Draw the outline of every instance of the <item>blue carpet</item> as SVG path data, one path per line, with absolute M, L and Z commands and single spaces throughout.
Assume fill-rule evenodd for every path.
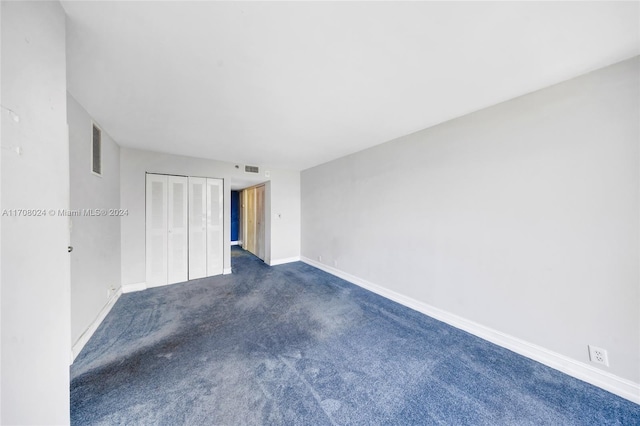
M 71 367 L 71 416 L 73 425 L 264 425 L 271 424 L 304 425 L 448 424 L 453 425 L 640 425 L 640 406 L 480 339 L 299 262 L 270 268 L 239 248 L 233 248 L 233 275 L 214 277 L 122 296 Z

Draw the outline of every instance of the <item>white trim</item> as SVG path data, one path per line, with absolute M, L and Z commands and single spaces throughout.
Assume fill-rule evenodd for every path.
M 122 290 L 118 289 L 107 302 L 94 320 L 81 335 L 72 347 L 71 351 L 72 363 L 93 335 L 99 326 L 113 307 L 122 294 Z
M 223 272 L 223 276 L 224 275 L 232 274 L 232 268 L 224 268 Z
M 146 282 L 142 282 L 140 283 L 126 284 L 122 286 L 122 293 L 128 293 L 140 291 L 144 290 L 148 288 Z
M 142 290 L 154 288 L 170 286 L 171 285 L 187 282 L 188 282 L 188 280 L 186 281 L 180 281 L 168 283 L 163 283 L 151 285 L 148 285 L 143 289 Z
M 299 261 L 301 260 L 300 256 L 296 256 L 292 257 L 286 258 L 272 260 L 269 262 L 269 266 L 273 266 L 294 262 Z
M 302 256 L 301 261 L 359 286 L 417 311 L 505 348 L 555 369 L 576 378 L 606 390 L 640 405 L 640 384 L 631 381 L 601 370 L 582 362 L 488 327 L 403 295 L 337 269 Z
M 230 245 L 232 246 L 236 246 L 239 245 L 239 241 L 231 241 Z

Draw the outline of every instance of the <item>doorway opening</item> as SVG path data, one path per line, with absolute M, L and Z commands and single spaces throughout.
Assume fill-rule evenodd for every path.
M 262 260 L 268 263 L 267 255 L 266 232 L 267 227 L 266 204 L 266 184 L 260 184 L 255 186 L 243 189 L 241 193 L 241 210 L 242 248 L 252 253 Z
M 234 203 L 233 198 L 237 196 L 238 223 L 237 240 L 232 238 L 235 236 L 233 229 L 233 220 L 230 221 L 230 231 L 226 237 L 226 244 L 230 244 L 231 269 L 234 265 L 235 249 L 255 256 L 268 265 L 271 261 L 271 181 L 259 181 L 260 176 L 235 176 L 229 179 L 230 199 L 230 207 L 229 217 L 233 217 Z
M 231 245 L 234 246 L 240 245 L 240 227 L 241 191 L 237 190 L 231 190 L 231 214 L 230 235 Z

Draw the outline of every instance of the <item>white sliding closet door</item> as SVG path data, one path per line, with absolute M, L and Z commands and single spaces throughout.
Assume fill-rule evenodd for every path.
M 167 176 L 147 174 L 146 179 L 146 276 L 147 284 L 149 287 L 167 284 L 168 279 L 167 270 L 167 253 L 168 249 L 167 244 L 168 239 L 167 228 L 168 223 L 167 212 Z
M 186 281 L 188 280 L 188 244 L 187 205 L 187 178 L 180 176 L 168 176 L 168 260 L 167 264 L 168 268 L 168 284 Z
M 207 179 L 203 178 L 189 177 L 189 279 L 194 279 L 207 277 Z
M 207 276 L 219 275 L 223 273 L 223 181 L 220 179 L 206 179 L 207 191 L 207 264 Z
M 219 179 L 200 178 L 147 174 L 146 189 L 146 274 L 148 287 L 160 286 L 223 273 L 223 181 Z
M 259 258 L 263 260 L 265 259 L 265 213 L 265 186 L 263 185 L 255 188 L 255 195 L 256 199 L 255 206 L 255 224 L 256 228 L 255 233 L 255 250 L 254 254 Z

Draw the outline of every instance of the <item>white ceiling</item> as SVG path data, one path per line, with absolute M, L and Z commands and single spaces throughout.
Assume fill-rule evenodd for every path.
M 63 5 L 68 15 L 68 90 L 121 146 L 243 163 L 302 170 L 640 54 L 639 3 L 554 2 L 532 3 L 498 2 L 154 2 L 64 1 Z

